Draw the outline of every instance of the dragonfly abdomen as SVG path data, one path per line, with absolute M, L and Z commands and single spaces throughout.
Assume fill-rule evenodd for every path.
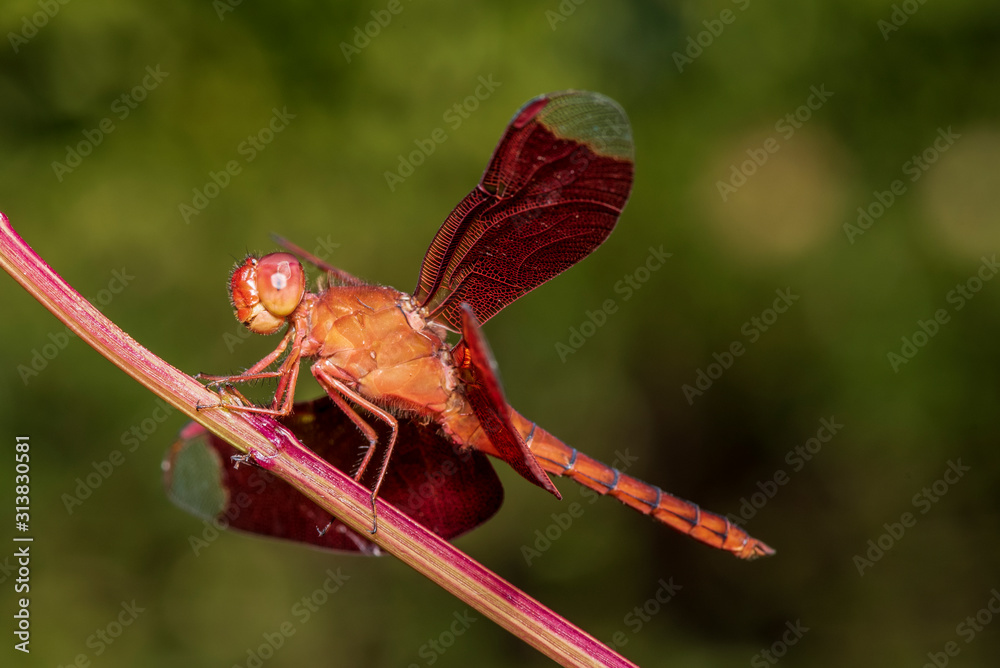
M 569 478 L 603 495 L 608 495 L 674 529 L 713 547 L 731 552 L 739 558 L 750 559 L 774 554 L 774 550 L 764 543 L 754 538 L 723 516 L 701 509 L 698 505 L 637 479 L 586 455 L 567 445 L 512 410 L 512 420 L 541 466 L 548 473 Z

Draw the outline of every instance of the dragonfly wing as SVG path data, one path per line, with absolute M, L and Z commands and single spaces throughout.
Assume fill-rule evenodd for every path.
M 423 261 L 415 296 L 434 318 L 457 331 L 461 328 L 461 303 L 469 303 L 480 324 L 523 295 L 580 261 L 598 247 L 612 231 L 631 191 L 633 176 L 633 141 L 628 119 L 619 105 L 607 97 L 586 91 L 567 91 L 545 95 L 530 101 L 515 115 L 501 139 L 479 184 L 453 211 L 437 233 Z
M 513 425 L 510 417 L 511 409 L 505 398 L 497 374 L 496 364 L 486 341 L 482 335 L 470 306 L 462 304 L 462 340 L 456 348 L 454 355 L 459 362 L 460 371 L 464 380 L 466 397 L 477 419 L 500 458 L 526 479 L 561 498 L 560 494 L 548 476 L 539 464 L 521 435 Z
M 194 422 L 183 428 L 179 440 L 169 449 L 163 463 L 165 487 L 173 503 L 204 519 L 218 520 L 231 528 L 303 543 L 330 550 L 378 554 L 374 545 L 336 520 L 322 536 L 318 531 L 330 524 L 330 515 L 287 483 L 265 471 L 251 465 L 232 466 L 231 459 L 238 451 Z M 472 451 L 459 453 L 435 426 L 401 419 L 399 438 L 379 496 L 445 539 L 453 538 L 485 522 L 497 512 L 503 500 L 502 486 L 486 455 Z M 327 396 L 314 401 L 295 404 L 292 415 L 282 420 L 304 444 L 342 471 L 351 471 L 366 440 Z

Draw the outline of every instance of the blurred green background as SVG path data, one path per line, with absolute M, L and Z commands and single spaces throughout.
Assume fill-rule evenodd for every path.
M 566 480 L 560 503 L 500 466 L 508 501 L 495 520 L 457 541 L 461 548 L 603 641 L 624 637 L 623 654 L 642 666 L 796 665 L 986 666 L 1000 653 L 1000 551 L 999 282 L 990 263 L 1000 245 L 1000 7 L 994 2 L 584 2 L 399 3 L 68 2 L 17 0 L 0 7 L 0 209 L 53 268 L 142 344 L 186 372 L 237 372 L 270 351 L 277 339 L 243 339 L 226 300 L 226 273 L 247 251 L 269 251 L 277 231 L 368 280 L 411 291 L 424 252 L 440 222 L 474 185 L 507 121 L 524 101 L 545 91 L 595 89 L 621 102 L 634 125 L 636 186 L 617 230 L 594 256 L 506 310 L 486 327 L 512 405 L 565 441 L 606 462 L 628 448 L 631 473 L 718 512 L 751 515 L 746 528 L 779 550 L 774 558 L 747 564 L 672 532 L 608 499 L 592 505 Z M 161 491 L 159 459 L 185 421 L 175 414 L 158 423 L 154 397 L 75 338 L 29 374 L 35 354 L 61 341 L 62 326 L 11 279 L 1 278 L 3 513 L 11 521 L 14 436 L 32 440 L 32 651 L 29 658 L 5 648 L 21 665 L 68 666 L 81 654 L 95 666 L 247 666 L 251 653 L 288 620 L 295 630 L 264 666 L 543 666 L 551 662 L 480 615 L 442 654 L 428 648 L 467 607 L 393 559 L 348 558 L 227 532 L 196 556 L 188 542 L 204 525 L 171 506 Z M 585 513 L 530 565 L 522 553 L 574 499 Z M 576 352 L 561 359 L 556 347 L 608 298 L 619 308 Z M 448 137 L 392 190 L 385 176 L 438 127 Z M 328 568 L 350 577 L 305 623 L 291 607 L 322 585 Z M 673 256 L 626 300 L 614 287 L 660 247 Z M 67 511 L 66 499 L 116 449 L 123 460 L 90 496 Z M 241 169 L 196 215 L 181 212 L 231 160 Z M 295 116 L 258 151 L 243 143 L 267 126 L 276 110 Z M 132 602 L 144 610 L 108 645 L 96 638 Z M 681 589 L 644 619 L 635 614 L 670 580 Z M 0 573 L 7 629 L 14 609 L 9 557 Z M 700 372 L 717 376 L 701 395 L 683 393 Z M 768 313 L 780 289 L 798 297 L 783 314 Z M 737 341 L 745 350 L 725 369 L 712 366 Z M 822 419 L 844 425 L 817 450 Z M 481 77 L 499 85 L 472 105 Z M 321 391 L 309 378 L 299 397 Z

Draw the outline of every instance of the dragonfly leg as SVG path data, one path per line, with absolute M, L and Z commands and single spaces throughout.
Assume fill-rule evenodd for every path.
M 391 414 L 372 403 L 350 388 L 325 368 L 322 360 L 312 366 L 311 371 L 330 397 L 364 434 L 369 442 L 369 446 L 354 476 L 355 480 L 359 481 L 371 460 L 376 448 L 377 436 L 373 428 L 363 420 L 351 406 L 346 402 L 345 397 L 366 409 L 389 425 L 391 434 L 371 496 L 373 519 L 372 533 L 377 532 L 377 517 L 375 501 L 385 476 L 386 470 L 394 448 L 398 432 L 398 422 Z
M 281 371 L 271 371 L 254 374 L 241 373 L 241 374 L 229 376 L 218 376 L 199 373 L 195 377 L 199 380 L 207 380 L 206 386 L 210 387 L 235 382 L 246 382 L 263 379 L 277 377 L 281 375 Z
M 340 388 L 336 386 L 332 390 L 328 388 L 327 383 L 334 384 L 327 378 L 322 376 L 315 365 L 312 372 L 323 385 L 331 399 L 365 436 L 369 444 L 364 457 L 353 474 L 353 478 L 359 482 L 374 452 L 377 442 L 377 433 L 354 409 L 342 396 Z
M 289 330 L 275 349 L 257 363 L 240 374 L 232 375 L 212 375 L 197 373 L 196 378 L 209 381 L 208 386 L 216 385 L 226 382 L 243 382 L 282 375 L 282 371 L 263 372 L 263 370 L 279 358 L 295 335 L 294 327 Z
M 291 413 L 294 397 L 294 392 L 300 367 L 302 342 L 305 338 L 305 334 L 297 334 L 295 328 L 291 328 L 275 350 L 243 373 L 235 376 L 207 376 L 199 374 L 200 378 L 210 378 L 210 385 L 234 382 L 244 382 L 264 378 L 280 378 L 270 407 L 263 407 L 228 403 L 224 401 L 212 406 L 198 407 L 207 409 L 224 408 L 237 412 L 256 413 L 280 417 L 286 416 Z M 278 370 L 269 372 L 262 371 L 279 357 L 293 338 L 291 350 Z M 245 404 L 251 404 L 242 395 L 230 388 Z
M 232 385 L 227 383 L 218 391 L 221 398 L 219 403 L 207 405 L 203 405 L 199 403 L 196 407 L 197 411 L 224 408 L 234 408 L 238 411 L 244 407 L 253 406 L 253 403 L 248 399 Z

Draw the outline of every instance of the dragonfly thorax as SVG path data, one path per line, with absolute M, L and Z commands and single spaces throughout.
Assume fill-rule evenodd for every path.
M 377 286 L 333 286 L 321 293 L 309 310 L 305 350 L 324 368 L 370 400 L 387 402 L 391 405 L 425 415 L 437 414 L 451 406 L 458 382 L 449 346 L 444 339 L 444 329 L 425 320 L 416 313 L 409 296 L 392 288 Z

